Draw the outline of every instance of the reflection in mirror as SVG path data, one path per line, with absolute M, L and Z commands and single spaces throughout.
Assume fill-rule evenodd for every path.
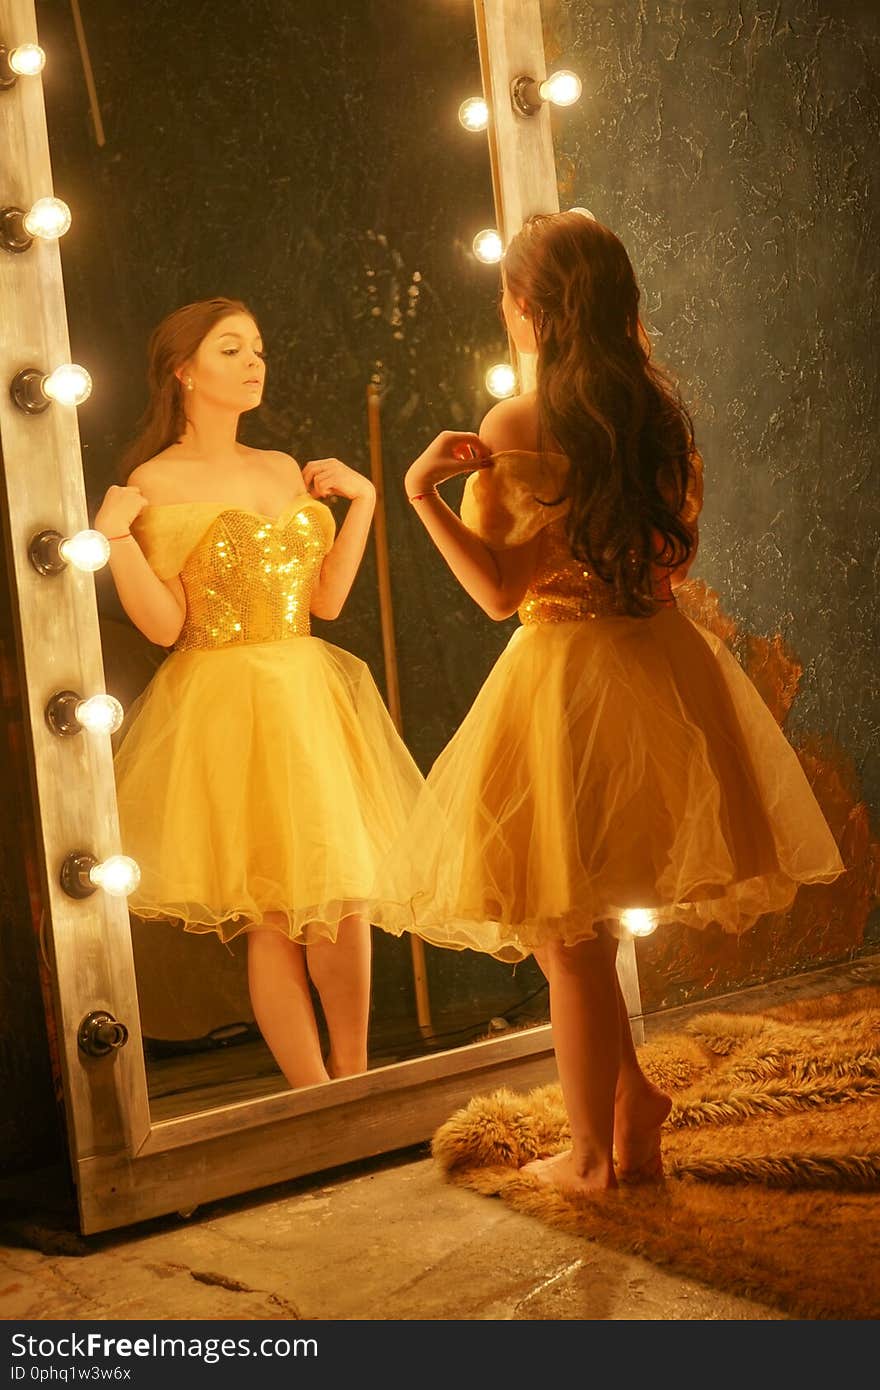
M 41 35 L 68 60 L 54 65 L 45 90 L 56 190 L 78 213 L 62 251 L 73 358 L 88 365 L 96 390 L 79 412 L 87 492 L 93 518 L 113 483 L 146 404 L 146 343 L 155 325 L 178 306 L 220 295 L 242 300 L 255 313 L 269 358 L 263 404 L 242 417 L 241 443 L 308 461 L 334 457 L 369 478 L 367 391 L 377 389 L 393 609 L 393 671 L 378 596 L 380 569 L 373 535 L 342 613 L 333 622 L 313 618 L 312 634 L 366 663 L 386 701 L 393 675 L 400 692 L 400 732 L 418 768 L 425 773 L 466 712 L 516 622 L 492 624 L 462 592 L 412 516 L 400 482 L 407 466 L 441 428 L 475 429 L 489 405 L 486 370 L 508 354 L 498 310 L 498 269 L 474 254 L 474 237 L 495 223 L 486 131 L 465 129 L 458 108 L 481 89 L 472 7 L 468 0 L 327 5 L 306 0 L 294 7 L 258 0 L 246 8 L 180 8 L 166 0 L 124 9 L 100 0 L 89 7 L 82 44 L 62 6 L 41 19 Z M 183 932 L 178 921 L 133 920 L 132 929 L 152 1112 L 159 1119 L 283 1089 L 288 1084 L 256 1023 L 248 985 L 246 939 Z M 370 1069 L 547 1020 L 544 978 L 530 960 L 514 967 L 476 955 L 425 948 L 421 967 L 410 942 L 373 929 L 368 1062 Z M 144 637 L 125 612 L 109 572 L 99 574 L 98 597 L 107 689 L 129 711 L 164 666 L 169 649 Z M 307 983 L 326 1057 L 329 1033 L 314 983 Z M 329 504 L 338 534 L 351 504 L 339 498 Z M 309 730 L 309 708 L 291 713 L 294 725 Z M 443 489 L 455 507 L 464 478 Z

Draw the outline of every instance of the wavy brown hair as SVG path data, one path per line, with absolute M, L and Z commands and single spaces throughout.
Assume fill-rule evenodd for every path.
M 250 309 L 240 300 L 218 297 L 184 305 L 167 315 L 153 330 L 148 343 L 148 371 L 149 403 L 137 426 L 136 434 L 122 456 L 119 471 L 123 484 L 135 468 L 182 438 L 187 423 L 184 406 L 184 388 L 175 373 L 192 358 L 209 331 L 221 320 L 233 314 L 243 313 L 255 318 Z
M 652 568 L 657 565 L 672 570 L 687 562 L 694 548 L 694 536 L 681 517 L 697 457 L 691 417 L 669 375 L 650 360 L 650 343 L 638 315 L 640 293 L 627 252 L 611 230 L 581 212 L 532 215 L 509 244 L 503 259 L 504 277 L 511 294 L 524 304 L 533 321 L 537 344 L 537 397 L 540 444 L 551 441 L 570 459 L 568 537 L 573 554 L 614 588 L 620 610 L 637 617 L 653 613 Z

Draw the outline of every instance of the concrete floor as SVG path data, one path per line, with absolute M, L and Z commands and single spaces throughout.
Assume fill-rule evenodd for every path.
M 231 1319 L 262 1320 L 787 1320 L 774 1310 L 669 1273 L 638 1257 L 623 1256 L 442 1182 L 425 1147 L 212 1204 L 185 1220 L 178 1216 L 84 1239 L 35 1206 L 0 1224 L 0 1316 L 5 1320 Z M 794 998 L 880 983 L 880 955 L 712 1001 L 712 1009 L 756 1010 Z M 681 1026 L 702 1004 L 648 1021 L 648 1036 Z

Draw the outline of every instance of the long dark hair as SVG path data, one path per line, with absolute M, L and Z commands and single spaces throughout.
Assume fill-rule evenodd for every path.
M 696 458 L 692 420 L 670 375 L 650 361 L 650 344 L 638 315 L 640 293 L 628 255 L 618 238 L 606 227 L 580 212 L 532 215 L 509 244 L 503 259 L 504 278 L 513 297 L 524 302 L 534 324 L 537 346 L 537 393 L 540 443 L 551 441 L 570 459 L 568 537 L 574 555 L 614 588 L 620 610 L 639 617 L 653 612 L 651 577 L 655 564 L 671 570 L 687 561 L 693 548 L 693 536 L 681 517 Z
M 221 320 L 233 314 L 242 313 L 254 317 L 249 308 L 239 300 L 220 297 L 184 305 L 169 314 L 154 328 L 148 343 L 148 369 L 149 403 L 137 426 L 135 437 L 123 454 L 119 469 L 123 484 L 136 467 L 181 439 L 186 427 L 183 388 L 175 373 L 192 358 L 209 331 Z

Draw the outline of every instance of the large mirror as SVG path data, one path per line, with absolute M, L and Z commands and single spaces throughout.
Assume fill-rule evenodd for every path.
M 495 223 L 486 133 L 467 131 L 458 119 L 460 103 L 482 90 L 472 0 L 371 0 L 371 4 L 260 0 L 242 7 L 96 1 L 87 7 L 44 5 L 38 9 L 41 40 L 55 58 L 43 82 L 55 188 L 77 213 L 61 253 L 73 360 L 88 366 L 96 389 L 79 414 L 87 500 L 94 517 L 146 402 L 146 345 L 151 330 L 172 308 L 217 294 L 243 299 L 259 320 L 269 357 L 264 405 L 242 421 L 244 442 L 291 453 L 300 463 L 332 455 L 370 476 L 368 390 L 378 399 L 393 626 L 383 616 L 375 532 L 347 605 L 334 623 L 313 620 L 312 632 L 366 661 L 384 697 L 398 683 L 401 736 L 425 772 L 460 722 L 516 622 L 492 624 L 455 583 L 413 515 L 401 487 L 406 466 L 441 428 L 475 429 L 491 403 L 485 371 L 508 352 L 498 311 L 498 271 L 473 255 L 474 234 Z M 160 1121 L 283 1091 L 288 1085 L 255 1023 L 248 992 L 245 942 L 183 932 L 180 925 L 131 918 L 151 1117 Z M 544 978 L 531 960 L 515 967 L 474 955 L 414 946 L 373 928 L 369 1070 L 544 1023 L 548 1013 Z M 126 616 L 108 570 L 96 576 L 106 688 L 129 708 L 169 654 L 148 642 Z M 451 506 L 459 501 L 463 478 L 444 489 Z M 347 504 L 333 503 L 339 526 Z

